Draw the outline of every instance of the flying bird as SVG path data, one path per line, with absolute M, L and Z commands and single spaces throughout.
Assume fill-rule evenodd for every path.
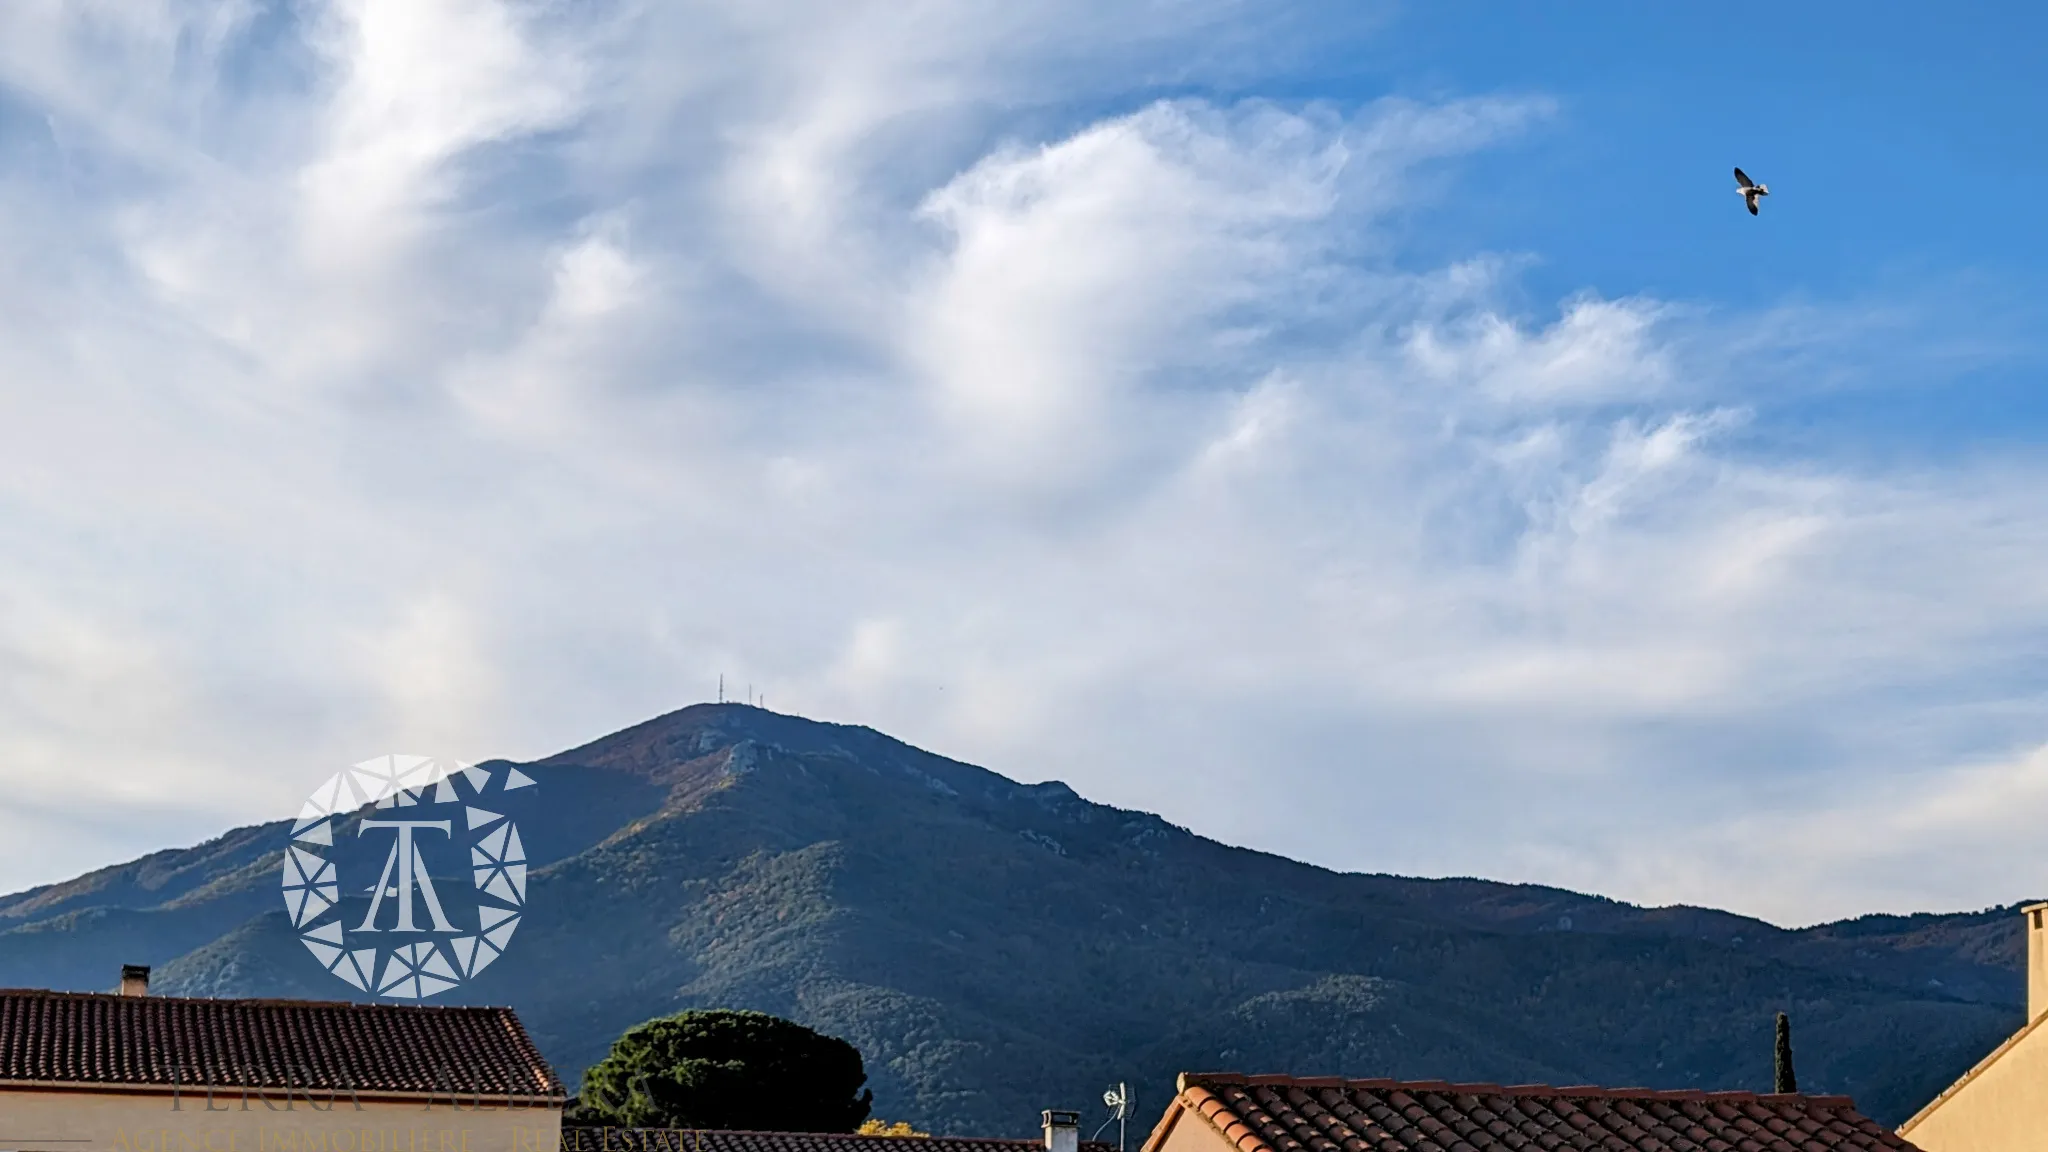
M 1749 212 L 1753 216 L 1759 214 L 1759 198 L 1770 194 L 1767 185 L 1754 182 L 1737 166 L 1734 170 L 1734 176 L 1739 186 L 1737 191 L 1744 199 Z

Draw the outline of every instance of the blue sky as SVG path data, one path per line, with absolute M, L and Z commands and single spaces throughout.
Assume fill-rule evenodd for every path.
M 541 756 L 731 686 L 758 685 L 773 708 L 876 727 L 938 751 L 1333 867 L 1546 881 L 1644 902 L 1706 902 L 1787 921 L 2039 897 L 2048 802 L 2048 478 L 2044 366 L 2040 15 L 2030 8 L 1564 6 L 680 0 L 155 0 L 0 9 L 0 818 L 0 888 L 17 888 L 285 812 L 338 766 L 396 750 L 460 759 Z M 1775 191 L 1753 220 L 1733 191 L 1737 163 Z
M 1425 229 L 1422 251 L 1439 258 L 1470 248 L 1526 252 L 1536 259 L 1523 277 L 1534 307 L 1586 287 L 1733 308 L 1769 303 L 1912 302 L 1925 353 L 1969 354 L 1947 371 L 1907 375 L 1872 370 L 1855 382 L 1887 388 L 1880 403 L 1862 394 L 1795 397 L 1770 404 L 1783 425 L 1762 434 L 1861 457 L 1948 456 L 1970 444 L 2020 451 L 2037 442 L 2048 417 L 2039 346 L 2048 231 L 2028 224 L 2048 185 L 2034 140 L 2044 87 L 2030 47 L 2048 32 L 2048 15 L 2022 5 L 1978 5 L 1952 10 L 1813 4 L 1762 18 L 1732 6 L 1591 4 L 1488 10 L 1456 5 L 1402 7 L 1372 60 L 1406 93 L 1500 89 L 1555 93 L 1564 105 L 1551 130 L 1476 164 L 1465 193 Z M 1730 190 L 1712 179 L 1739 163 L 1776 188 L 1766 231 L 1726 209 Z M 1529 196 L 1532 187 L 1575 187 L 1567 200 Z
M 2023 223 L 2042 186 L 2041 162 L 2028 145 L 2042 86 L 2031 47 L 2048 27 L 2048 16 L 2022 5 L 1981 5 L 1941 12 L 1904 6 L 1813 4 L 1763 20 L 1733 8 L 1596 4 L 1487 11 L 1455 5 L 1404 7 L 1367 59 L 1409 95 L 1494 90 L 1553 92 L 1568 106 L 1551 133 L 1488 164 L 1504 187 L 1532 178 L 1571 181 L 1582 193 L 1577 206 L 1478 198 L 1459 224 L 1465 243 L 1541 251 L 1555 292 L 1591 283 L 1672 296 L 1739 299 L 1755 294 L 1842 297 L 1889 287 L 1900 277 L 1981 273 L 2038 287 L 2043 238 Z M 1744 163 L 1783 189 L 1771 206 L 1788 219 L 1776 232 L 1761 235 L 1721 211 L 1727 198 L 1703 178 Z

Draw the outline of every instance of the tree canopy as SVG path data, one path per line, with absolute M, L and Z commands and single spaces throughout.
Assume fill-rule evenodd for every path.
M 577 1121 L 624 1126 L 853 1133 L 869 1115 L 872 1100 L 861 1055 L 851 1044 L 777 1017 L 752 1011 L 709 1010 L 685 1012 L 639 1024 L 620 1036 L 604 1059 L 586 1071 L 582 1082 Z

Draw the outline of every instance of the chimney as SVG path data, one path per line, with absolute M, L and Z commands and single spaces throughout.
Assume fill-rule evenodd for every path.
M 120 995 L 126 997 L 144 997 L 148 995 L 150 968 L 144 965 L 123 965 L 121 974 Z
M 1043 1114 L 1044 1144 L 1045 1152 L 1078 1152 L 1078 1132 L 1080 1117 L 1079 1112 L 1059 1110 L 1045 1110 Z
M 2032 1023 L 2048 1013 L 2048 925 L 2044 925 L 2044 913 L 2048 913 L 2048 903 L 2038 903 L 2022 908 L 2022 914 L 2026 919 L 2027 951 L 2027 1002 L 2028 1022 Z

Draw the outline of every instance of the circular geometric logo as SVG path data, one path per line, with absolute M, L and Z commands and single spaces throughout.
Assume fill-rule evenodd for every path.
M 293 825 L 282 871 L 284 905 L 302 942 L 325 969 L 360 990 L 395 999 L 423 999 L 459 986 L 501 955 L 518 926 L 527 896 L 527 859 L 507 794 L 533 787 L 536 781 L 507 764 L 491 769 L 419 756 L 391 755 L 360 763 L 333 776 L 311 795 Z

